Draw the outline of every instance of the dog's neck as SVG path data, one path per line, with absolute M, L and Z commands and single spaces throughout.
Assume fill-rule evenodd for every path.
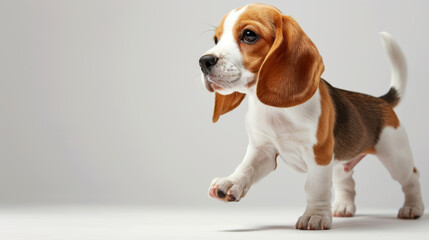
M 312 101 L 313 103 L 315 98 L 321 98 L 319 97 L 319 93 L 320 83 L 318 86 L 317 90 L 310 98 L 310 99 L 301 104 L 295 106 L 284 108 L 276 107 L 267 105 L 261 102 L 257 96 L 256 91 L 256 81 L 255 81 L 250 83 L 249 82 L 248 87 L 238 92 L 245 93 L 249 98 L 249 106 L 250 104 L 259 105 L 263 105 L 267 107 L 268 108 L 279 109 L 277 110 L 286 109 L 291 109 L 300 108 L 310 104 L 311 104 Z

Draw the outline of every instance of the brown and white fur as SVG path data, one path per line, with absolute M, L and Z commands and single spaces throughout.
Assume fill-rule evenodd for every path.
M 322 58 L 314 44 L 302 30 L 293 18 L 284 15 L 277 9 L 271 6 L 259 4 L 253 4 L 233 10 L 224 17 L 215 32 L 216 45 L 205 53 L 199 61 L 203 71 L 203 81 L 208 90 L 215 93 L 215 103 L 213 122 L 217 121 L 220 115 L 227 113 L 239 105 L 247 94 L 249 105 L 246 117 L 246 127 L 249 138 L 249 144 L 243 161 L 230 176 L 213 179 L 209 191 L 209 196 L 225 201 L 238 201 L 243 198 L 252 185 L 275 169 L 277 156 L 297 171 L 308 173 L 305 188 L 307 199 L 306 210 L 296 223 L 297 229 L 329 229 L 332 225 L 332 215 L 340 217 L 349 217 L 355 214 L 355 184 L 352 176 L 354 167 L 366 154 L 375 154 L 388 170 L 393 178 L 401 184 L 405 197 L 405 202 L 398 214 L 399 218 L 414 219 L 420 217 L 424 211 L 419 182 L 419 173 L 415 168 L 406 133 L 393 110 L 403 96 L 406 82 L 406 62 L 398 45 L 388 33 L 381 33 L 381 38 L 390 58 L 392 67 L 392 78 L 390 91 L 382 97 L 376 97 L 335 88 L 321 78 L 324 68 Z M 243 40 L 243 30 L 250 30 L 258 35 L 257 41 L 250 43 Z M 331 187 L 333 183 L 335 191 L 335 200 L 331 208 Z

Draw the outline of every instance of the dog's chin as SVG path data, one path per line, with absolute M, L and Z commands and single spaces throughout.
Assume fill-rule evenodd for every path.
M 222 85 L 219 83 L 209 81 L 205 79 L 204 80 L 204 84 L 206 88 L 209 92 L 215 92 L 224 95 L 228 95 L 234 92 L 242 92 L 246 90 L 244 89 L 247 89 L 252 86 L 254 82 L 249 83 L 244 86 L 239 86 L 241 85 L 236 86 L 226 87 Z
M 226 90 L 224 89 L 226 88 L 222 86 L 218 83 L 213 82 L 208 80 L 204 78 L 204 82 L 205 86 L 209 92 L 220 91 Z
M 229 92 L 228 90 L 218 84 L 206 81 L 205 82 L 205 86 L 209 92 L 215 92 L 215 91 L 222 94 L 225 94 L 225 92 Z
M 203 82 L 204 80 L 204 84 L 206 88 L 209 92 L 214 92 L 214 90 L 211 85 L 211 83 L 204 79 Z
M 220 82 L 215 78 L 211 76 L 203 76 L 203 81 L 206 88 L 209 92 L 217 92 L 224 95 L 227 94 L 234 92 L 237 84 L 240 79 L 239 77 L 231 79 L 229 79 L 226 85 L 231 85 L 233 86 L 224 86 L 225 84 L 221 83 L 224 81 L 222 79 Z
M 220 94 L 223 95 L 228 95 L 233 93 L 237 90 L 233 89 L 225 88 L 220 87 L 220 88 L 215 89 L 215 92 Z
M 223 87 L 218 84 L 212 82 L 212 83 L 209 84 L 211 88 L 215 90 L 216 91 L 222 91 L 225 89 Z
M 227 95 L 232 93 L 236 90 L 232 89 L 231 89 L 221 86 L 220 84 L 208 81 L 205 80 L 204 82 L 205 86 L 209 92 L 215 92 L 219 93 L 223 95 Z

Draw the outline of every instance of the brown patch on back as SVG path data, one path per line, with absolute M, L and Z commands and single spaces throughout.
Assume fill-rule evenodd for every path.
M 415 166 L 413 169 L 413 173 L 417 173 L 417 170 Z
M 392 107 L 386 107 L 381 111 L 383 111 L 384 121 L 384 127 L 389 126 L 390 126 L 396 129 L 399 125 L 399 120 Z
M 376 149 L 373 147 L 368 149 L 367 149 L 363 151 L 363 154 L 375 154 L 376 153 Z
M 339 160 L 347 160 L 352 159 L 362 153 L 375 153 L 375 146 L 379 139 L 382 129 L 389 126 L 396 128 L 399 126 L 399 121 L 391 105 L 383 99 L 370 96 L 365 94 L 348 91 L 332 87 L 330 84 L 323 80 L 328 87 L 336 113 L 334 132 L 335 143 L 334 150 L 335 158 Z
M 334 149 L 334 135 L 333 133 L 335 117 L 335 110 L 334 110 L 329 92 L 323 80 L 319 85 L 319 92 L 321 96 L 321 115 L 319 119 L 318 127 L 317 132 L 317 144 L 313 146 L 315 157 L 316 163 L 319 165 L 328 165 L 331 161 L 333 157 Z

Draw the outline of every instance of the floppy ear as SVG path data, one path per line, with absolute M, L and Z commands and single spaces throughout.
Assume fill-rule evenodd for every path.
M 276 33 L 274 42 L 270 50 L 260 68 L 258 75 L 257 88 L 256 92 L 260 101 L 265 104 L 277 107 L 291 107 L 302 103 L 308 100 L 317 90 L 321 75 L 324 71 L 324 67 L 322 59 L 316 47 L 293 18 L 279 14 L 275 17 L 274 22 Z
M 220 116 L 236 108 L 242 101 L 245 97 L 245 93 L 234 92 L 231 94 L 227 95 L 223 95 L 216 92 L 215 95 L 215 103 L 212 121 L 215 123 L 216 122 L 217 122 Z

